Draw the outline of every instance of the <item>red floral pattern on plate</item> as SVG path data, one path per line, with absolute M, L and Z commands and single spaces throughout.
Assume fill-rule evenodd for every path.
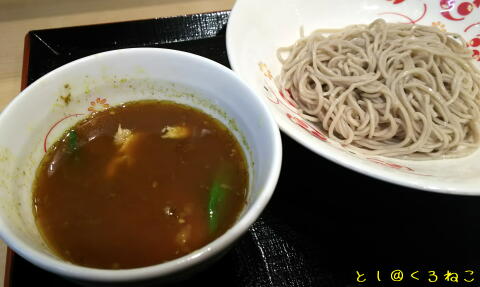
M 418 173 L 413 169 L 409 167 L 395 163 L 379 159 L 378 158 L 368 157 L 366 159 L 373 163 L 374 163 L 387 167 L 394 169 L 403 171 L 409 173 L 421 176 L 430 176 L 432 175 Z
M 414 24 L 422 20 L 425 16 L 427 12 L 428 8 L 427 4 L 424 3 L 423 6 L 423 11 L 421 15 L 415 19 L 414 19 L 409 16 L 402 13 L 394 12 L 384 12 L 377 14 L 380 15 L 396 15 L 408 20 L 407 24 L 408 23 Z M 398 3 L 393 3 L 396 4 Z
M 310 124 L 306 121 L 296 116 L 292 115 L 289 113 L 287 113 L 287 116 L 291 121 L 299 126 L 308 132 L 315 137 L 323 141 L 327 141 L 327 137 L 316 128 Z
M 465 19 L 465 17 L 473 13 L 476 9 L 480 7 L 480 0 L 467 1 L 447 0 L 440 0 L 440 7 L 442 10 L 440 14 L 445 18 L 452 21 L 461 21 Z
M 464 33 L 469 33 L 461 35 L 467 40 L 467 45 L 473 51 L 472 55 L 474 59 L 480 62 L 480 20 L 480 0 L 419 0 L 415 1 L 399 0 L 385 0 L 390 4 L 393 11 L 387 11 L 378 13 L 377 15 L 384 15 L 397 16 L 408 23 L 428 25 L 428 23 L 420 23 L 426 20 L 430 21 L 431 25 L 445 32 L 449 23 L 465 23 Z M 276 106 L 280 112 L 292 122 L 313 136 L 327 143 L 329 139 L 312 124 L 301 117 L 298 106 L 292 98 L 290 92 L 278 90 L 271 72 L 268 66 L 263 62 L 259 62 L 258 65 L 263 75 L 263 86 L 266 98 Z M 367 160 L 373 163 L 412 174 L 423 176 L 432 176 L 427 174 L 420 174 L 410 167 L 371 157 L 365 160 Z M 407 11 L 413 11 L 417 15 L 409 15 L 405 14 L 406 9 L 393 10 L 394 7 L 405 7 L 405 5 L 416 5 L 415 8 Z M 355 156 L 364 158 L 360 155 L 344 149 Z M 476 21 L 466 22 L 473 19 Z
M 266 93 L 265 94 L 266 98 L 271 102 L 280 106 L 288 111 L 293 113 L 298 114 L 298 108 L 297 104 L 293 100 L 289 91 L 279 91 L 275 83 L 274 79 L 270 70 L 266 64 L 262 62 L 259 62 L 258 65 L 260 69 L 264 76 L 263 82 L 263 87 Z
M 388 0 L 386 1 L 390 1 L 394 4 L 399 4 L 405 1 L 406 0 Z
M 480 34 L 477 34 L 475 38 L 470 39 L 467 43 L 467 47 L 468 46 L 472 49 L 473 53 L 472 56 L 476 61 L 480 61 Z
M 445 26 L 442 22 L 438 21 L 434 21 L 433 23 L 432 21 L 432 26 L 435 27 L 436 27 L 443 32 L 446 32 Z
M 394 163 L 389 162 L 375 158 L 372 158 L 370 157 L 366 159 L 370 160 L 369 161 L 382 165 L 396 169 L 402 169 L 408 171 L 415 171 L 412 168 Z

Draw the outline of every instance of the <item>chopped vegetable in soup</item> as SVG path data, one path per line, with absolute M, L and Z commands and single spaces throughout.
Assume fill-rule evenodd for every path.
M 233 225 L 245 204 L 248 184 L 247 164 L 241 147 L 229 130 L 217 120 L 194 108 L 166 101 L 142 101 L 128 103 L 96 113 L 71 128 L 48 151 L 38 169 L 33 196 L 34 209 L 38 226 L 49 246 L 64 259 L 80 265 L 108 269 L 131 268 L 153 265 L 185 255 L 207 244 L 222 234 Z

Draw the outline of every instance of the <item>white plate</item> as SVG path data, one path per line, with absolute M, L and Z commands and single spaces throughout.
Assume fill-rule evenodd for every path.
M 480 0 L 474 0 L 337 0 L 333 1 L 321 0 L 314 1 L 308 0 L 238 0 L 231 13 L 227 30 L 227 48 L 229 60 L 234 71 L 267 102 L 278 124 L 283 131 L 300 143 L 314 152 L 324 157 L 353 170 L 390 182 L 414 188 L 444 193 L 463 194 L 480 194 L 480 150 L 467 157 L 458 159 L 422 161 L 411 161 L 375 156 L 363 156 L 350 153 L 334 142 L 330 140 L 314 125 L 302 119 L 296 112 L 295 103 L 280 93 L 275 86 L 273 79 L 280 72 L 280 64 L 276 57 L 276 48 L 290 45 L 299 38 L 300 27 L 303 26 L 306 35 L 318 28 L 340 28 L 353 24 L 367 24 L 378 18 L 383 18 L 389 22 L 416 23 L 423 25 L 434 25 L 451 32 L 459 33 L 471 44 L 470 49 L 480 51 Z M 478 55 L 476 64 L 480 67 L 480 57 Z

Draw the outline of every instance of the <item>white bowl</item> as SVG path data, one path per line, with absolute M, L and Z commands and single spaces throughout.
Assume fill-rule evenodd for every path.
M 477 46 L 471 48 L 480 51 L 480 8 L 470 0 L 457 1 L 397 0 L 337 0 L 333 1 L 323 0 L 314 1 L 308 0 L 237 0 L 229 18 L 226 37 L 228 57 L 233 70 L 268 104 L 280 128 L 291 137 L 312 151 L 328 159 L 346 167 L 373 177 L 390 182 L 414 188 L 444 193 L 461 194 L 480 194 L 480 150 L 465 158 L 447 160 L 411 161 L 375 156 L 366 156 L 356 155 L 348 152 L 338 144 L 328 139 L 315 125 L 304 120 L 298 115 L 294 102 L 280 93 L 276 87 L 273 78 L 279 74 L 281 66 L 276 57 L 276 50 L 280 47 L 289 46 L 299 38 L 302 25 L 306 35 L 319 28 L 341 28 L 353 24 L 367 24 L 378 18 L 383 18 L 389 22 L 417 23 L 424 25 L 435 25 L 443 29 L 461 34 L 466 40 Z
M 0 236 L 15 252 L 34 264 L 47 270 L 72 279 L 99 283 L 147 280 L 158 278 L 167 280 L 186 273 L 203 263 L 222 254 L 233 242 L 241 236 L 258 217 L 271 197 L 277 182 L 281 165 L 281 142 L 278 128 L 267 107 L 231 70 L 206 58 L 178 51 L 152 48 L 137 48 L 106 52 L 83 58 L 56 69 L 33 83 L 16 97 L 0 115 Z M 69 127 L 93 111 L 124 102 L 142 99 L 167 99 L 196 107 L 220 120 L 234 133 L 245 151 L 250 171 L 250 183 L 247 203 L 236 223 L 224 234 L 209 244 L 183 257 L 164 263 L 148 267 L 122 270 L 105 270 L 78 266 L 62 260 L 49 249 L 40 235 L 34 220 L 31 188 L 36 169 L 46 149 Z M 68 106 L 62 98 L 69 95 L 71 99 Z

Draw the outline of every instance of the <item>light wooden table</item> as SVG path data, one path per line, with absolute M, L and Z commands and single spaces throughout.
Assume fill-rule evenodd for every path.
M 0 112 L 20 91 L 21 72 L 23 56 L 24 38 L 27 32 L 31 30 L 112 22 L 170 16 L 231 9 L 236 0 L 84 0 L 80 1 L 74 0 L 0 0 Z M 0 240 L 0 284 L 4 283 L 4 276 L 6 252 L 6 246 Z

